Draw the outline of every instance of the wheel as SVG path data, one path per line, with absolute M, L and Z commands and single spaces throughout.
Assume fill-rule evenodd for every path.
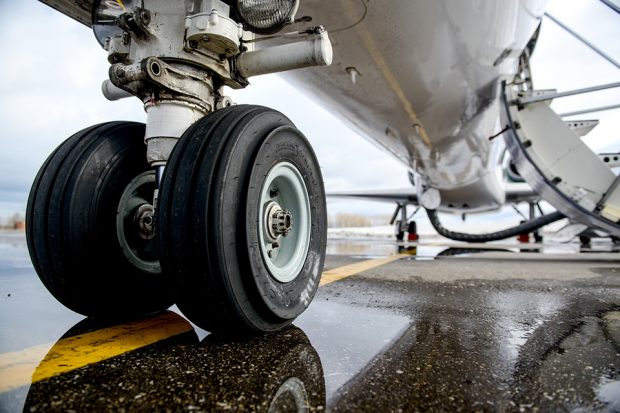
M 396 236 L 396 240 L 399 241 L 403 241 L 404 237 L 404 232 L 402 229 L 402 225 L 400 220 L 398 220 L 395 222 Z
M 410 221 L 408 225 L 408 233 L 411 234 L 417 234 L 417 225 L 415 221 Z
M 407 229 L 408 235 L 408 241 L 418 241 L 419 237 L 417 233 L 417 225 L 415 221 L 410 221 L 408 225 L 408 231 Z
M 157 209 L 157 226 L 162 270 L 179 280 L 177 305 L 189 319 L 206 330 L 228 334 L 260 333 L 278 330 L 291 323 L 310 303 L 318 287 L 325 256 L 326 228 L 326 211 L 324 189 L 319 166 L 310 144 L 286 117 L 279 112 L 263 107 L 242 105 L 223 109 L 207 116 L 188 129 L 174 148 L 167 166 L 159 193 L 159 205 Z
M 33 264 L 40 278 L 49 291 L 63 304 L 74 311 L 89 316 L 112 318 L 141 315 L 165 309 L 174 302 L 174 293 L 169 282 L 160 271 L 154 234 L 148 224 L 152 219 L 152 200 L 156 180 L 146 161 L 143 124 L 127 122 L 112 122 L 91 127 L 77 133 L 60 145 L 46 161 L 35 178 L 27 205 L 27 242 Z

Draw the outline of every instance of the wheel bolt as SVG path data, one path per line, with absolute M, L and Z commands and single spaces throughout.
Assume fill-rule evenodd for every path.
M 292 214 L 288 210 L 284 210 L 280 209 L 272 213 L 271 219 L 273 232 L 278 235 L 286 236 L 292 229 Z

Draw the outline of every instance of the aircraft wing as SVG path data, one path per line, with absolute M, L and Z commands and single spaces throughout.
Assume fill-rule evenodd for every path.
M 349 198 L 353 198 L 376 201 L 404 204 L 411 204 L 416 205 L 418 204 L 417 193 L 416 189 L 412 187 L 413 188 L 378 190 L 365 190 L 343 191 L 333 191 L 326 194 L 328 197 Z
M 537 202 L 541 200 L 541 197 L 526 183 L 506 183 L 505 186 L 506 203 L 515 204 L 521 202 Z
M 43 3 L 57 10 L 71 18 L 91 28 L 91 21 L 93 4 L 93 0 L 39 0 Z
M 418 205 L 417 189 L 413 188 L 377 190 L 332 191 L 327 193 L 327 197 L 344 198 L 355 198 L 359 199 L 413 205 Z M 538 202 L 541 198 L 527 183 L 506 183 L 505 187 L 506 203 L 512 204 L 522 202 Z

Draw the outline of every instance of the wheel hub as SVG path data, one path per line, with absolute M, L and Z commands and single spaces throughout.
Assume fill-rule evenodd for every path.
M 142 204 L 136 211 L 134 219 L 138 229 L 138 233 L 140 237 L 145 240 L 149 240 L 154 238 L 154 207 L 150 204 Z
M 265 179 L 261 193 L 260 203 L 262 212 L 259 218 L 259 243 L 265 263 L 272 277 L 282 283 L 293 281 L 302 268 L 308 251 L 310 239 L 310 209 L 308 192 L 303 179 L 297 167 L 288 162 L 281 162 L 273 167 Z
M 269 235 L 273 240 L 277 240 L 281 236 L 285 237 L 293 230 L 293 220 L 292 213 L 286 209 L 282 209 L 278 203 L 271 201 L 266 208 L 266 217 L 265 221 L 266 229 Z
M 141 270 L 150 273 L 160 274 L 161 270 L 156 249 L 154 208 L 152 202 L 152 195 L 156 187 L 156 176 L 154 171 L 148 171 L 139 175 L 128 184 L 120 199 L 117 211 L 117 236 L 122 252 L 130 263 Z

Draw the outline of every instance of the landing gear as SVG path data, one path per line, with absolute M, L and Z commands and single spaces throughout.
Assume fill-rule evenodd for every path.
M 255 33 L 272 34 L 294 21 L 299 1 L 273 2 L 268 5 L 217 0 L 182 2 L 161 0 L 118 2 L 94 1 L 91 25 L 112 64 L 101 90 L 110 101 L 135 95 L 145 106 L 147 126 L 120 122 L 92 127 L 72 137 L 49 158 L 36 179 L 28 205 L 28 243 L 34 266 L 47 288 L 66 306 L 88 316 L 129 316 L 165 309 L 175 301 L 191 321 L 213 332 L 241 334 L 275 331 L 291 323 L 310 303 L 318 287 L 324 260 L 326 236 L 326 212 L 324 188 L 318 162 L 307 140 L 283 114 L 260 106 L 233 106 L 223 87 L 243 89 L 251 76 L 330 64 L 333 56 L 328 34 L 320 25 L 300 34 L 299 40 L 279 39 L 277 45 L 254 48 Z M 267 27 L 252 25 L 262 18 L 270 22 Z
M 27 240 L 32 261 L 39 276 L 46 287 L 59 301 L 72 310 L 88 316 L 109 317 L 140 315 L 165 309 L 173 303 L 173 292 L 170 281 L 159 269 L 154 240 L 139 229 L 149 221 L 147 210 L 152 210 L 153 176 L 145 159 L 144 125 L 130 122 L 112 122 L 91 127 L 75 134 L 57 148 L 40 169 L 32 188 L 27 207 Z
M 398 203 L 394 213 L 393 214 L 390 224 L 395 225 L 395 236 L 397 241 L 403 241 L 404 239 L 405 232 L 408 232 L 407 240 L 411 242 L 419 241 L 419 237 L 417 231 L 417 226 L 415 220 L 408 221 L 409 218 L 407 214 L 407 204 Z M 419 206 L 414 212 L 411 217 L 415 216 L 415 215 L 419 209 Z M 397 220 L 397 218 L 400 213 L 401 219 Z
M 84 315 L 102 317 L 133 316 L 166 309 L 177 299 L 178 306 L 193 322 L 210 331 L 233 334 L 275 331 L 291 323 L 309 304 L 317 290 L 324 261 L 326 237 L 326 210 L 323 183 L 317 160 L 307 140 L 283 114 L 267 108 L 254 106 L 234 106 L 208 115 L 188 129 L 178 142 L 169 160 L 159 191 L 158 206 L 153 203 L 157 177 L 146 161 L 143 139 L 144 124 L 117 122 L 94 126 L 71 137 L 52 154 L 41 169 L 32 188 L 27 210 L 28 230 L 27 237 L 32 260 L 43 283 L 62 304 Z
M 405 232 L 406 231 L 402 230 L 401 220 L 397 220 L 395 224 L 395 236 L 397 241 L 403 241 Z
M 408 227 L 408 241 L 413 242 L 417 241 L 419 240 L 419 236 L 417 232 L 417 226 L 416 222 L 412 220 L 412 221 L 409 222 Z
M 407 228 L 407 210 L 406 212 L 407 205 L 405 204 L 397 203 L 396 208 L 390 221 L 390 224 L 395 226 L 395 236 L 397 241 L 403 241 L 404 239 L 405 232 Z M 400 215 L 401 219 L 396 218 Z
M 322 179 L 317 160 L 308 142 L 284 115 L 268 108 L 244 105 L 226 108 L 205 117 L 186 131 L 171 154 L 161 186 L 157 211 L 157 234 L 159 238 L 160 258 L 163 271 L 178 280 L 178 306 L 185 315 L 196 324 L 210 331 L 232 334 L 275 331 L 291 323 L 309 304 L 317 289 L 323 265 L 326 239 L 326 209 Z

